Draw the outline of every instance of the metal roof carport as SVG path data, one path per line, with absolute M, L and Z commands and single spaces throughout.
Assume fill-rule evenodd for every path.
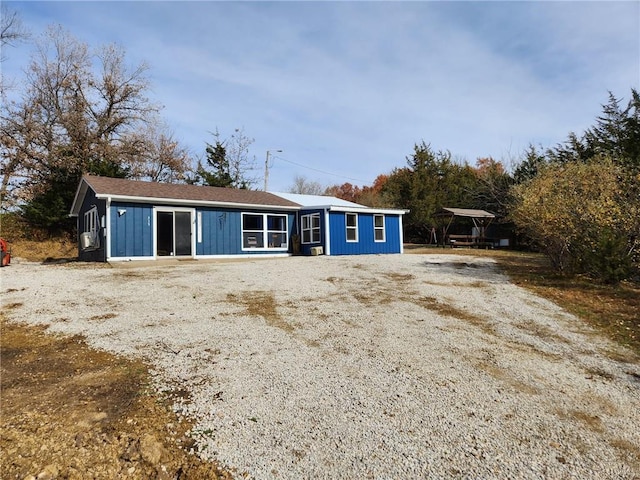
M 444 236 L 443 240 L 447 238 L 449 228 L 456 217 L 462 217 L 471 218 L 475 227 L 479 233 L 479 243 L 483 243 L 485 238 L 485 230 L 491 223 L 496 216 L 492 213 L 478 209 L 453 208 L 447 207 L 438 211 L 435 215 L 437 217 L 450 217 L 448 224 L 444 227 L 443 234 Z

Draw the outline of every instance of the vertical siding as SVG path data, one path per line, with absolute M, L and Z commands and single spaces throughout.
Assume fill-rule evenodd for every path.
M 399 215 L 385 215 L 385 242 L 375 242 L 374 229 L 374 215 L 371 213 L 358 213 L 358 242 L 346 242 L 346 215 L 342 212 L 330 212 L 330 227 L 331 255 L 385 254 L 388 253 L 401 253 L 399 222 Z
M 241 248 L 241 211 L 217 209 L 198 209 L 201 214 L 202 243 L 196 243 L 196 255 L 229 255 L 242 253 Z
M 326 239 L 325 210 L 320 210 L 315 209 L 313 210 L 304 210 L 299 213 L 300 218 L 305 215 L 314 214 L 319 214 L 320 218 L 320 243 L 302 244 L 301 242 L 301 254 L 306 255 L 310 255 L 312 247 L 322 246 L 326 253 Z M 297 228 L 302 241 L 301 223 Z
M 138 257 L 153 256 L 153 226 L 154 222 L 152 206 L 132 204 L 130 203 L 112 203 L 110 210 L 111 246 L 111 257 Z M 126 213 L 120 217 L 118 214 L 118 209 L 125 209 Z
M 83 251 L 80 244 L 80 236 L 84 230 L 84 214 L 94 206 L 97 206 L 99 222 L 106 214 L 106 201 L 97 199 L 93 190 L 88 189 L 81 208 L 78 214 L 78 221 L 77 225 L 78 229 L 78 256 L 79 260 L 83 261 L 106 262 L 106 244 L 105 229 L 100 227 L 99 234 L 100 248 L 93 250 Z
M 201 208 L 196 211 L 201 214 L 202 225 L 197 225 L 196 228 L 202 228 L 202 242 L 196 242 L 196 255 L 202 256 L 211 255 L 220 255 L 253 254 L 257 255 L 275 253 L 271 251 L 260 251 L 242 250 L 242 213 L 268 213 L 281 214 L 285 212 L 268 212 L 256 210 L 221 209 Z M 289 238 L 289 249 L 291 249 L 291 237 L 295 232 L 295 213 L 287 213 L 288 232 Z M 198 215 L 196 213 L 196 222 Z M 281 251 L 274 251 L 280 253 Z

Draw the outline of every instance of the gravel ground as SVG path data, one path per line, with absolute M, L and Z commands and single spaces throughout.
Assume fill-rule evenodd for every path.
M 325 478 L 640 479 L 640 367 L 630 353 L 603 339 L 559 307 L 509 283 L 489 259 L 448 255 L 404 255 L 348 257 L 304 257 L 226 262 L 183 262 L 106 266 L 79 264 L 48 266 L 16 262 L 2 272 L 2 304 L 23 304 L 6 312 L 11 320 L 50 326 L 50 331 L 84 335 L 93 347 L 144 358 L 153 365 L 157 389 L 189 392 L 173 408 L 197 420 L 192 433 L 204 458 L 213 458 L 251 478 Z

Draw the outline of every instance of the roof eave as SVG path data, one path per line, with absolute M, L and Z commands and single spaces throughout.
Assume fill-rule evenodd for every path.
M 283 210 L 296 211 L 302 208 L 299 206 L 272 205 L 260 204 L 255 204 L 219 201 L 196 200 L 154 197 L 148 197 L 105 194 L 96 194 L 96 198 L 101 199 L 109 199 L 112 201 L 122 201 L 140 203 L 189 206 L 201 206 L 235 208 L 250 208 L 264 210 Z
M 78 186 L 70 211 L 69 216 L 72 217 L 77 217 L 87 192 L 89 186 L 85 178 L 82 178 Z
M 331 206 L 328 208 L 330 211 L 350 213 L 359 212 L 373 213 L 395 215 L 401 215 L 405 214 L 409 212 L 409 210 L 397 209 L 388 209 L 368 207 L 365 206 L 361 207 L 332 206 Z

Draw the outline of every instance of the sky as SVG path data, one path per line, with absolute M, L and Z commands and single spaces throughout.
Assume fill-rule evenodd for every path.
M 253 140 L 249 157 L 256 160 L 256 187 L 261 189 L 269 150 L 269 191 L 289 191 L 297 175 L 326 186 L 348 182 L 358 186 L 371 185 L 377 176 L 405 166 L 417 143 L 426 142 L 434 150 L 449 150 L 455 160 L 474 164 L 479 157 L 492 157 L 513 168 L 529 144 L 548 148 L 565 141 L 570 132 L 581 133 L 595 123 L 610 92 L 627 102 L 632 88 L 640 89 L 640 0 L 620 2 L 527 1 L 297 2 L 288 1 L 184 2 L 152 1 L 134 2 L 5 2 L 35 39 L 50 25 L 58 24 L 94 48 L 113 43 L 124 48 L 126 61 L 132 67 L 144 61 L 149 67 L 150 98 L 163 106 L 162 117 L 179 141 L 196 157 L 203 157 L 207 141 L 213 144 L 216 129 L 226 138 L 238 127 Z M 19 82 L 34 45 L 25 43 L 4 51 L 3 74 Z

